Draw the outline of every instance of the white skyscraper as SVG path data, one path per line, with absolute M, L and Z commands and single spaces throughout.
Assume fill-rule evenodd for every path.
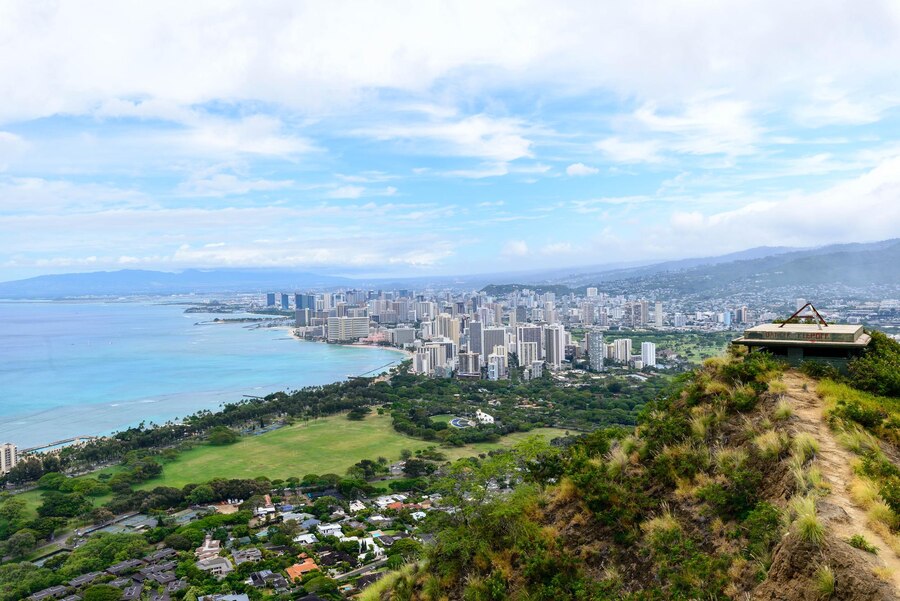
M 618 339 L 614 341 L 615 347 L 615 361 L 622 363 L 627 363 L 631 360 L 632 346 L 632 339 Z
M 641 360 L 644 367 L 656 367 L 656 344 L 651 342 L 643 342 L 641 345 Z
M 343 317 L 328 317 L 327 322 L 327 338 L 329 342 L 335 342 L 354 341 L 369 335 L 369 317 Z
M 655 326 L 659 328 L 663 327 L 664 317 L 663 310 L 663 306 L 661 301 L 657 301 L 655 304 L 654 317 L 655 322 Z
M 539 360 L 538 349 L 538 344 L 535 342 L 519 342 L 517 346 L 518 346 L 517 358 L 520 366 L 524 367 L 528 367 Z
M 603 342 L 603 333 L 599 331 L 590 331 L 587 336 L 589 364 L 592 371 L 603 371 L 605 354 L 605 346 Z
M 18 451 L 17 446 L 11 443 L 5 443 L 0 446 L 0 475 L 8 473 L 18 462 Z

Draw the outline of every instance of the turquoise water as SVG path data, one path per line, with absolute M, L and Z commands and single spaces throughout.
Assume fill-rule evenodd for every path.
M 287 328 L 261 328 L 246 324 L 196 324 L 237 315 L 184 314 L 184 306 L 144 303 L 57 302 L 0 302 L 0 442 L 13 442 L 24 448 L 74 436 L 106 434 L 142 422 L 163 423 L 203 409 L 215 410 L 225 402 L 241 400 L 242 395 L 254 395 L 338 381 L 403 359 L 400 353 L 386 349 L 342 347 L 293 339 Z

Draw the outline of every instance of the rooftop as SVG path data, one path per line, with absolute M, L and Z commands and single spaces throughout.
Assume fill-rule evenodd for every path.
M 751 328 L 745 331 L 743 337 L 738 338 L 735 342 L 753 345 L 807 345 L 859 348 L 865 347 L 870 341 L 870 336 L 864 333 L 862 325 L 830 324 L 826 325 L 816 324 L 790 323 L 781 324 L 762 324 Z

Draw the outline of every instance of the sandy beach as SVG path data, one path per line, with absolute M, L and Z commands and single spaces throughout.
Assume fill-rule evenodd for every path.
M 289 330 L 292 337 L 305 342 L 311 342 L 351 348 L 361 348 L 383 350 L 393 351 L 404 354 L 407 359 L 412 359 L 415 355 L 410 351 L 398 347 L 390 346 L 382 346 L 369 344 L 353 343 L 332 343 L 322 340 L 313 340 L 305 338 L 297 334 L 296 328 L 285 326 L 283 329 Z

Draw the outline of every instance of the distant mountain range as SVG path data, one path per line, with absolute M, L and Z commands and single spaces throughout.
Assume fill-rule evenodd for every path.
M 853 287 L 866 287 L 879 284 L 900 286 L 900 238 L 873 243 L 833 245 L 812 249 L 779 252 L 768 256 L 722 262 L 717 261 L 688 268 L 679 268 L 678 263 L 657 265 L 650 269 L 596 274 L 591 282 L 601 285 L 606 282 L 643 278 L 646 287 L 667 288 L 677 293 L 697 293 L 714 290 L 725 293 L 751 286 L 755 288 L 768 288 L 786 286 L 815 286 L 832 284 Z
M 723 292 L 746 286 L 761 288 L 791 285 L 808 286 L 834 283 L 855 287 L 877 284 L 900 285 L 900 238 L 873 243 L 832 245 L 817 248 L 759 247 L 725 255 L 629 266 L 621 264 L 572 269 L 547 270 L 513 274 L 503 273 L 462 276 L 443 276 L 381 279 L 326 276 L 288 269 L 191 269 L 176 273 L 142 270 L 129 270 L 53 275 L 0 283 L 0 298 L 15 299 L 103 296 L 167 295 L 171 294 L 286 291 L 347 286 L 392 288 L 397 287 L 419 288 L 429 284 L 472 288 L 486 286 L 491 293 L 524 287 L 559 291 L 578 290 L 593 285 L 606 289 L 627 288 L 639 280 L 644 288 L 668 289 L 675 293 Z
M 614 293 L 633 291 L 638 285 L 644 289 L 666 290 L 673 294 L 704 294 L 713 292 L 723 295 L 750 288 L 760 289 L 787 286 L 813 286 L 833 284 L 854 287 L 864 287 L 880 284 L 900 287 L 900 238 L 873 243 L 832 245 L 811 249 L 761 247 L 717 257 L 689 259 L 628 268 L 585 270 L 544 280 L 518 279 L 516 284 L 502 284 L 500 279 L 484 289 L 491 293 L 502 293 L 514 288 L 524 287 L 560 293 L 570 290 L 582 291 L 590 285 Z
M 230 292 L 241 292 L 287 290 L 354 285 L 354 279 L 326 276 L 292 270 L 260 269 L 190 269 L 177 273 L 142 270 L 127 270 L 39 276 L 27 279 L 0 283 L 0 298 L 16 299 L 29 298 L 59 298 L 89 296 L 122 296 Z

